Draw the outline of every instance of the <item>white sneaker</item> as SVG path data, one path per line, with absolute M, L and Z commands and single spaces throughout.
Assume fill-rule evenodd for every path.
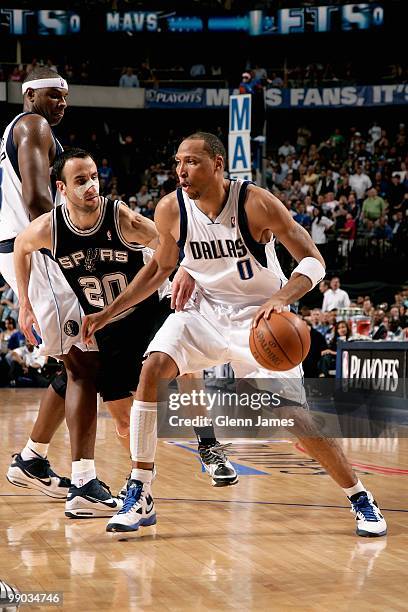
M 387 525 L 373 496 L 368 490 L 352 496 L 355 499 L 350 499 L 351 507 L 351 512 L 355 515 L 357 527 L 356 530 L 357 535 L 364 537 L 378 537 L 386 535 L 387 531 Z
M 130 480 L 128 484 L 126 497 L 123 503 L 122 509 L 110 519 L 105 530 L 111 532 L 135 532 L 142 526 L 150 526 L 156 524 L 156 516 L 153 499 L 151 494 L 150 483 L 144 484 L 137 480 Z
M 71 486 L 69 490 L 65 507 L 65 515 L 69 518 L 81 518 L 110 517 L 122 508 L 122 500 L 112 497 L 109 487 L 99 479 L 95 478 L 90 481 L 81 487 Z

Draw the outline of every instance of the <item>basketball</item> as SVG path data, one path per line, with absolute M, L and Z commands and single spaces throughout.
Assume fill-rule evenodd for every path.
M 251 327 L 249 342 L 251 352 L 258 363 L 264 368 L 274 371 L 284 371 L 289 370 L 300 364 L 306 357 L 310 348 L 310 333 L 307 324 L 294 314 L 287 311 L 279 313 L 272 313 L 268 320 L 262 316 L 256 328 Z

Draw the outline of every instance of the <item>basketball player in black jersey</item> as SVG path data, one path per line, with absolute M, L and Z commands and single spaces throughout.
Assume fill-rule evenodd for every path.
M 141 268 L 149 255 L 145 246 L 156 248 L 157 244 L 157 231 L 152 221 L 131 211 L 123 203 L 110 201 L 99 196 L 96 165 L 88 153 L 82 150 L 74 149 L 63 154 L 55 161 L 54 168 L 58 187 L 66 199 L 66 204 L 57 208 L 34 223 L 17 238 L 15 248 L 16 269 L 20 292 L 23 297 L 21 309 L 22 330 L 30 341 L 35 340 L 31 328 L 35 318 L 26 296 L 29 272 L 25 256 L 40 248 L 49 248 L 86 314 L 97 312 L 124 290 Z M 116 422 L 117 433 L 128 446 L 129 418 L 133 392 L 137 386 L 143 355 L 149 341 L 171 310 L 160 304 L 157 291 L 141 305 L 121 313 L 113 323 L 95 335 L 99 350 L 100 367 L 97 386 Z M 66 516 L 87 516 L 87 483 L 82 487 L 71 486 L 66 506 Z M 222 473 L 213 475 L 224 484 L 232 484 L 237 481 L 236 473 L 229 461 L 218 453 L 216 466 Z
M 22 86 L 24 98 L 23 113 L 14 119 L 1 159 L 3 173 L 7 171 L 3 163 L 11 162 L 13 170 L 12 184 L 18 194 L 4 194 L 4 205 L 10 196 L 15 219 L 11 222 L 12 236 L 27 226 L 29 222 L 52 210 L 54 205 L 50 187 L 50 169 L 56 156 L 62 149 L 50 128 L 59 124 L 63 118 L 67 103 L 68 85 L 58 74 L 48 68 L 37 68 L 28 74 Z M 65 412 L 64 391 L 64 381 L 58 376 L 44 394 L 38 415 L 27 444 L 21 452 L 15 455 L 7 473 L 8 480 L 17 486 L 36 489 L 54 498 L 66 499 L 71 480 L 59 476 L 51 469 L 47 456 L 50 441 L 65 417 L 69 429 L 73 459 L 87 458 L 92 460 L 96 427 L 96 397 L 87 396 L 89 389 L 87 377 L 92 368 L 92 355 L 73 346 L 66 361 L 68 370 L 72 375 L 72 391 L 83 396 L 84 402 L 72 412 L 69 402 Z M 10 240 L 0 240 L 0 268 L 11 286 L 15 286 L 12 259 L 14 236 Z M 51 323 L 49 315 L 54 304 L 49 303 L 50 312 L 45 312 L 47 322 L 46 331 L 51 337 L 61 335 L 60 325 Z M 75 338 L 64 335 L 64 342 L 75 344 Z M 52 265 L 51 259 L 44 254 L 44 266 Z M 1 221 L 3 237 L 5 221 L 5 213 Z M 41 305 L 47 308 L 47 302 Z M 66 294 L 66 302 L 70 301 Z

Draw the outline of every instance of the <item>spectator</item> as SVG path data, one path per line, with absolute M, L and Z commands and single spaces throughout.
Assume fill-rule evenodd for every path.
M 299 200 L 296 203 L 296 211 L 297 211 L 293 218 L 296 221 L 301 225 L 307 229 L 310 229 L 311 224 L 312 220 L 310 216 L 306 213 L 305 206 L 306 205 Z
M 145 209 L 149 200 L 151 199 L 151 195 L 148 192 L 148 187 L 146 183 L 142 184 L 139 190 L 136 195 L 138 206 L 139 206 L 141 210 Z
M 363 299 L 362 306 L 362 314 L 366 316 L 372 317 L 373 313 L 373 305 L 371 299 L 367 297 Z
M 346 291 L 342 290 L 340 287 L 340 279 L 337 277 L 333 277 L 330 282 L 330 288 L 325 292 L 323 301 L 322 310 L 325 311 L 330 311 L 334 309 L 347 308 L 350 306 L 350 299 Z
M 135 212 L 139 213 L 141 212 L 141 208 L 138 206 L 137 201 L 137 197 L 135 196 L 131 196 L 128 200 L 128 204 L 131 210 L 132 210 Z
M 371 187 L 372 183 L 370 178 L 364 173 L 361 165 L 358 165 L 355 173 L 351 175 L 349 179 L 349 183 L 352 189 L 356 194 L 357 200 L 363 200 L 365 196 L 367 190 Z
M 190 71 L 190 76 L 194 79 L 204 77 L 206 76 L 206 69 L 203 63 L 196 63 L 191 66 Z
M 4 321 L 9 317 L 12 317 L 16 322 L 18 319 L 18 312 L 19 308 L 18 299 L 16 295 L 8 285 L 8 288 L 4 290 L 1 297 L 0 304 L 4 306 L 1 320 Z
M 386 216 L 382 216 L 375 222 L 374 235 L 375 238 L 381 240 L 392 240 L 393 236 L 392 228 L 390 226 L 387 222 Z
M 391 178 L 391 184 L 389 184 L 386 193 L 386 197 L 389 204 L 390 214 L 391 216 L 398 210 L 402 208 L 402 203 L 404 199 L 405 194 L 407 190 L 404 184 L 401 184 L 401 178 L 399 173 L 394 173 Z
M 334 222 L 324 215 L 322 210 L 316 207 L 313 211 L 313 219 L 311 227 L 311 236 L 314 242 L 324 258 L 325 258 L 326 254 L 327 240 L 327 233 L 334 224 Z
M 294 155 L 296 152 L 295 148 L 290 142 L 287 138 L 279 148 L 278 151 L 278 155 L 282 155 L 282 156 L 286 157 L 290 155 Z
M 41 373 L 42 367 L 45 365 L 46 357 L 39 355 L 40 349 L 28 343 L 28 344 L 15 349 L 11 354 L 10 382 L 10 386 L 21 386 L 48 387 L 49 382 Z M 23 378 L 26 380 L 21 380 Z
M 322 295 L 322 299 L 324 299 L 324 296 L 327 291 L 330 287 L 330 284 L 328 280 L 321 280 L 319 284 L 319 291 L 320 291 Z
M 310 329 L 310 340 L 311 340 L 309 352 L 302 365 L 305 378 L 317 378 L 320 373 L 319 365 L 322 353 L 327 348 L 327 344 L 323 335 L 312 326 L 311 323 L 306 320 L 307 323 Z
M 103 158 L 101 162 L 101 166 L 98 168 L 98 172 L 100 179 L 104 180 L 104 186 L 105 190 L 109 190 L 111 186 L 113 176 L 113 172 L 111 167 L 109 165 L 108 160 L 107 158 Z
M 341 239 L 340 237 L 341 247 L 341 253 L 343 257 L 348 257 L 353 247 L 356 236 L 357 228 L 356 222 L 351 213 L 350 212 L 346 214 L 346 220 L 344 226 L 340 231 Z
M 364 200 L 362 208 L 362 216 L 361 214 L 363 220 L 368 219 L 372 221 L 376 221 L 378 219 L 384 214 L 386 208 L 386 204 L 382 197 L 377 195 L 377 190 L 373 187 L 368 190 L 367 198 Z
M 132 67 L 128 66 L 120 77 L 119 84 L 120 87 L 127 87 L 136 88 L 140 87 L 140 85 L 138 77 L 134 74 L 133 69 Z
M 11 337 L 16 330 L 16 320 L 12 317 L 8 316 L 4 322 L 4 329 L 0 331 L 0 354 L 6 354 L 9 349 L 8 344 Z
M 350 329 L 346 321 L 342 320 L 337 322 L 336 323 L 332 340 L 328 343 L 328 347 L 322 350 L 321 355 L 321 360 L 319 364 L 321 371 L 321 376 L 324 377 L 334 376 L 336 367 L 336 358 L 338 345 L 338 341 L 347 341 L 351 335 Z

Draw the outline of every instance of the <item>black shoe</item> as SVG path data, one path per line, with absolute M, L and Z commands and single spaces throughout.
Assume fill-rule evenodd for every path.
M 13 454 L 13 459 L 6 476 L 8 481 L 15 486 L 38 490 L 50 497 L 61 499 L 66 499 L 71 482 L 68 478 L 58 476 L 51 468 L 48 460 L 39 456 L 33 459 L 23 460 L 20 454 Z
M 110 517 L 117 513 L 122 507 L 123 501 L 116 497 L 112 497 L 109 487 L 96 477 L 81 487 L 71 486 L 69 490 L 65 507 L 65 517 L 74 518 Z
M 199 445 L 198 450 L 202 464 L 207 472 L 211 477 L 213 486 L 227 486 L 236 484 L 238 481 L 238 476 L 233 466 L 227 457 L 224 451 L 229 444 L 222 445 L 217 441 L 216 443 L 210 446 Z

